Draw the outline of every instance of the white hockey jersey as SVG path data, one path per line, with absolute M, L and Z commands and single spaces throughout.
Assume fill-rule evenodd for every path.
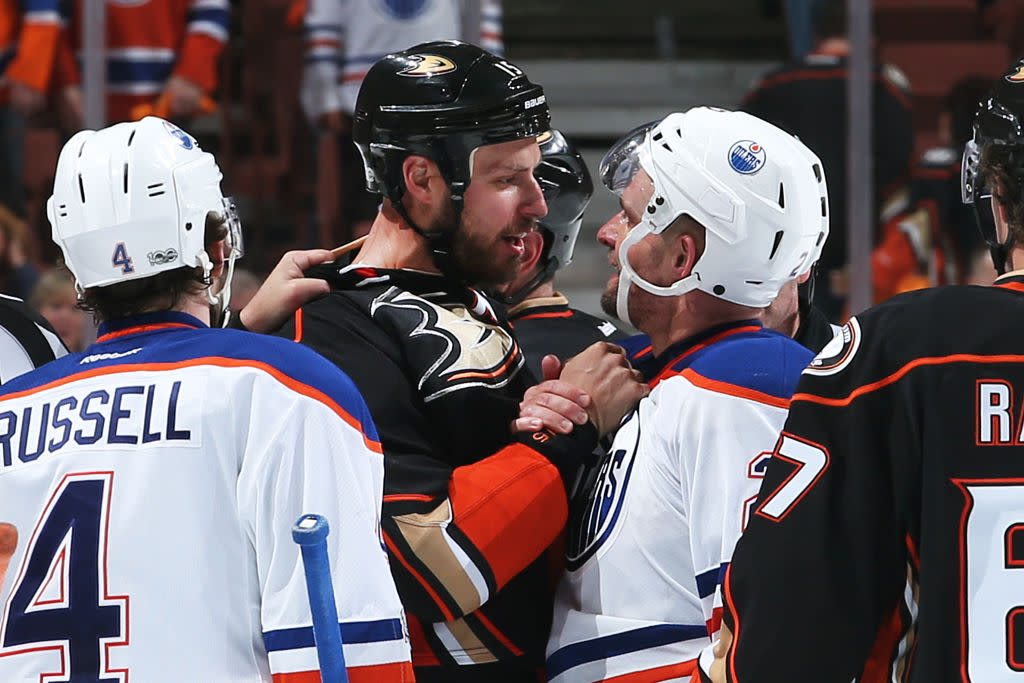
M 290 529 L 302 513 L 317 512 L 329 519 L 328 548 L 346 659 L 352 681 L 412 681 L 409 645 L 402 611 L 379 534 L 384 465 L 376 432 L 363 400 L 347 377 L 316 353 L 285 340 L 231 330 L 210 330 L 189 315 L 162 312 L 102 326 L 97 343 L 5 384 L 0 399 L 0 521 L 15 524 L 20 538 L 0 590 L 0 679 L 6 683 L 47 680 L 178 682 L 320 681 L 300 553 Z
M 363 78 L 372 65 L 383 57 L 424 42 L 449 39 L 471 40 L 492 53 L 503 54 L 501 0 L 310 0 L 305 18 L 307 49 L 301 98 L 306 115 L 313 121 L 324 112 L 338 111 L 352 115 Z M 463 24 L 472 16 L 480 22 L 471 27 Z M 475 12 L 468 12 L 468 5 L 474 5 Z
M 550 682 L 558 683 L 602 681 L 632 674 L 642 681 L 688 681 L 702 649 L 710 645 L 721 620 L 720 584 L 789 408 L 789 401 L 801 372 L 812 358 L 811 352 L 785 336 L 763 328 L 754 320 L 720 326 L 673 345 L 658 357 L 637 362 L 644 354 L 631 354 L 635 366 L 643 372 L 653 389 L 616 433 L 612 447 L 573 502 L 567 548 L 567 569 L 558 589 L 546 665 Z

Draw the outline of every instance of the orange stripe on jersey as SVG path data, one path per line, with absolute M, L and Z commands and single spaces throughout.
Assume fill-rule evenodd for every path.
M 407 683 L 415 680 L 411 663 L 407 662 L 397 662 L 393 663 L 346 668 L 350 683 Z M 320 671 L 303 671 L 305 672 L 277 673 L 272 676 L 273 683 L 321 683 Z
M 563 311 L 561 312 L 557 312 L 537 313 L 521 316 L 516 320 L 522 320 L 538 318 L 561 318 L 572 317 L 573 313 L 572 311 Z
M 418 618 L 411 614 L 407 614 L 407 621 L 413 661 L 417 667 L 428 666 L 440 666 L 440 661 L 432 650 L 429 642 L 427 639 L 422 625 Z
M 697 660 L 695 659 L 669 665 L 621 675 L 610 678 L 602 679 L 603 683 L 654 683 L 691 675 L 696 670 Z
M 740 635 L 740 620 L 731 591 L 731 577 L 733 566 L 731 563 L 726 570 L 726 574 L 722 583 L 723 597 L 724 605 L 728 608 L 729 612 L 733 617 L 733 624 L 731 628 L 732 636 L 732 641 L 727 654 L 726 661 L 727 665 L 726 670 L 726 680 L 730 679 L 735 680 L 737 675 L 736 666 L 736 651 Z
M 1010 281 L 1003 283 L 996 283 L 995 286 L 1014 291 L 1024 292 L 1024 282 L 1016 281 Z
M 282 384 L 296 392 L 324 404 L 332 410 L 348 424 L 359 431 L 367 448 L 382 455 L 382 448 L 380 443 L 371 439 L 363 432 L 361 423 L 331 398 L 319 390 L 289 377 L 276 368 L 260 361 L 218 357 L 203 357 L 176 362 L 127 364 L 93 369 L 73 374 L 34 388 L 8 394 L 3 398 L 12 399 L 23 397 L 78 381 L 100 376 L 111 376 L 116 374 L 141 371 L 166 371 L 181 368 L 206 366 L 229 367 L 250 367 L 266 372 Z
M 300 307 L 295 313 L 294 319 L 295 329 L 294 342 L 301 342 L 303 337 L 303 313 Z
M 568 506 L 564 487 L 558 470 L 541 454 L 522 444 L 511 444 L 492 456 L 471 465 L 458 467 L 453 471 L 449 492 L 456 524 L 485 558 L 493 574 L 499 590 L 545 550 L 558 536 L 567 520 Z
M 788 408 L 790 404 L 789 400 L 737 385 L 705 377 L 688 368 L 679 374 L 695 385 L 715 392 L 734 396 L 781 408 Z
M 860 683 L 885 683 L 891 679 L 891 670 L 894 651 L 903 631 L 903 625 L 898 603 L 882 624 L 877 634 L 875 643 L 864 667 L 862 674 L 856 679 Z
M 504 364 L 496 370 L 489 372 L 483 372 L 475 371 L 459 373 L 450 377 L 448 381 L 452 381 L 471 378 L 492 378 L 500 376 L 505 373 L 511 364 L 519 358 L 518 353 L 511 353 Z
M 706 627 L 709 635 L 713 635 L 720 629 L 723 615 L 723 607 L 713 607 L 711 618 L 705 621 Z
M 191 325 L 183 323 L 161 323 L 159 324 L 141 325 L 123 329 L 104 334 L 97 338 L 96 342 L 103 342 L 130 335 L 163 329 L 174 328 L 180 328 L 197 329 L 196 325 Z
M 673 369 L 678 362 L 690 355 L 729 336 L 744 332 L 753 332 L 763 329 L 761 326 L 751 325 L 730 329 L 715 335 L 689 348 L 666 365 L 666 369 L 649 382 L 651 388 L 657 385 L 660 381 L 669 377 L 677 375 L 679 372 Z M 636 355 L 641 355 L 652 348 L 648 347 Z
M 908 533 L 905 538 L 906 545 L 912 561 L 915 570 L 920 570 L 920 562 L 918 550 L 910 534 Z
M 415 501 L 422 502 L 429 502 L 434 500 L 434 497 L 426 494 L 389 494 L 383 496 L 383 501 L 387 502 Z
M 1024 363 L 1024 355 L 1012 354 L 986 356 L 971 354 L 953 354 L 948 356 L 919 358 L 908 363 L 892 374 L 878 381 L 861 386 L 855 389 L 847 396 L 843 398 L 829 398 L 803 392 L 794 394 L 792 401 L 805 401 L 823 405 L 840 407 L 849 405 L 852 401 L 858 397 L 885 387 L 899 380 L 912 370 L 918 367 L 957 363 Z
M 520 656 L 524 653 L 510 640 L 484 615 L 482 611 L 478 610 L 473 615 L 488 631 L 498 639 L 500 643 L 504 646 L 516 656 Z
M 406 560 L 390 537 L 386 531 L 383 535 L 385 543 L 391 556 L 397 558 L 402 565 L 424 588 L 444 616 L 446 621 L 452 621 L 455 617 L 451 611 L 434 589 L 414 567 Z

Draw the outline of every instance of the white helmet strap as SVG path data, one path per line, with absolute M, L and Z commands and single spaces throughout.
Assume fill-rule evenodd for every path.
M 620 269 L 616 300 L 616 315 L 622 321 L 636 326 L 636 322 L 630 319 L 628 308 L 628 297 L 631 284 L 635 284 L 642 289 L 657 296 L 668 297 L 680 296 L 696 289 L 699 283 L 699 277 L 694 272 L 668 286 L 655 285 L 637 274 L 629 261 L 628 254 L 630 248 L 644 239 L 647 235 L 660 233 L 645 217 L 627 233 L 626 237 L 619 243 L 618 254 Z

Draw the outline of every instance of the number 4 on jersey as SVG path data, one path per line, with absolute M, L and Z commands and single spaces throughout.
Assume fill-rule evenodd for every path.
M 794 469 L 784 482 L 765 498 L 754 512 L 773 521 L 781 521 L 818 481 L 829 465 L 829 456 L 828 451 L 816 444 L 782 433 L 772 458 L 792 464 Z
M 58 486 L 41 516 L 18 569 L 0 620 L 0 657 L 23 656 L 40 657 L 40 652 L 53 651 L 60 659 L 47 656 L 38 660 L 60 668 L 56 671 L 40 671 L 40 680 L 56 677 L 76 683 L 113 683 L 127 680 L 127 670 L 111 670 L 107 660 L 110 647 L 127 643 L 127 596 L 109 596 L 106 584 L 107 548 L 106 534 L 113 472 L 68 474 Z

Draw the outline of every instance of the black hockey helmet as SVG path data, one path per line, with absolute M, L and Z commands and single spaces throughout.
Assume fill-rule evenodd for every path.
M 363 160 L 369 190 L 387 197 L 414 229 L 431 239 L 436 261 L 440 250 L 444 252 L 438 266 L 446 271 L 448 235 L 425 232 L 409 220 L 400 201 L 405 191 L 401 163 L 410 155 L 420 155 L 435 161 L 450 188 L 457 216 L 461 213 L 464 192 L 471 179 L 471 154 L 477 147 L 539 136 L 550 128 L 550 115 L 542 87 L 531 82 L 517 66 L 476 46 L 455 41 L 433 41 L 385 57 L 374 64 L 364 79 L 357 98 L 352 134 Z
M 973 206 L 978 226 L 985 241 L 988 245 L 997 273 L 1002 274 L 1005 270 L 1005 261 L 1014 244 L 1012 232 L 1004 242 L 999 242 L 996 233 L 994 220 L 986 202 L 978 201 L 991 195 L 991 190 L 983 173 L 979 173 L 979 166 L 984 150 L 991 145 L 1021 147 L 1021 158 L 1014 164 L 1021 169 L 1024 184 L 1024 56 L 1017 59 L 1007 72 L 995 82 L 987 97 L 980 102 L 973 126 L 973 137 L 965 146 L 961 169 L 961 187 L 963 203 Z
M 552 277 L 556 271 L 571 263 L 575 246 L 581 227 L 583 215 L 593 193 L 593 183 L 589 171 L 581 154 L 564 136 L 560 131 L 552 130 L 538 137 L 542 158 L 534 174 L 543 192 L 548 209 L 546 216 L 539 220 L 539 226 L 548 233 L 545 237 L 546 247 L 541 269 L 529 282 L 516 292 L 506 294 L 504 298 L 509 305 L 519 303 L 535 288 Z

